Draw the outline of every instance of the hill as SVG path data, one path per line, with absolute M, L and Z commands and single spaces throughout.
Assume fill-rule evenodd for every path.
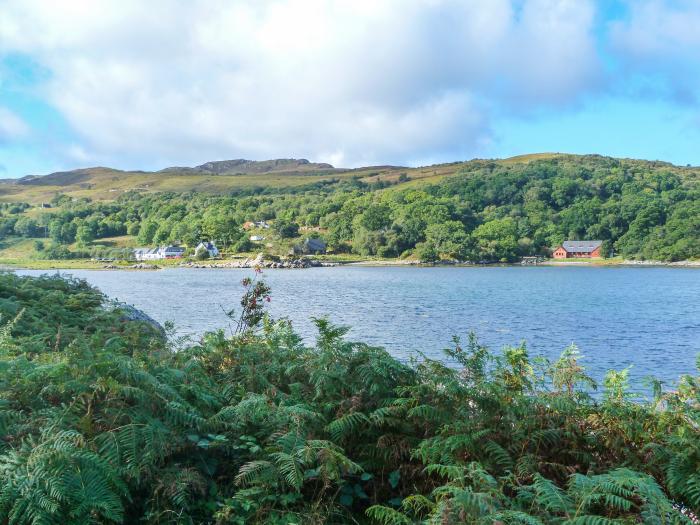
M 258 162 L 239 160 L 213 162 L 190 168 L 171 168 L 157 172 L 126 172 L 105 168 L 92 168 L 4 182 L 0 188 L 0 259 L 16 258 L 18 253 L 44 258 L 124 257 L 132 247 L 176 242 L 195 247 L 202 239 L 213 240 L 228 254 L 265 250 L 271 255 L 283 255 L 309 235 L 321 236 L 333 252 L 385 258 L 410 257 L 426 261 L 442 260 L 508 262 L 535 255 L 545 256 L 565 239 L 602 240 L 604 255 L 615 253 L 625 257 L 675 261 L 700 257 L 700 169 L 661 162 L 549 153 L 494 160 L 482 159 L 416 168 L 385 166 L 343 169 L 304 160 L 284 159 Z M 271 231 L 243 231 L 242 224 L 252 221 L 268 221 Z
M 296 172 L 335 170 L 332 165 L 325 163 L 312 163 L 305 159 L 277 159 L 262 161 L 254 161 L 243 159 L 233 159 L 235 160 L 213 161 L 207 162 L 193 168 L 183 167 L 175 167 L 165 168 L 162 172 L 177 173 L 200 173 L 223 174 L 237 174 L 268 173 L 279 172 L 283 173 Z
M 132 192 L 183 192 L 194 191 L 215 194 L 225 194 L 233 190 L 250 189 L 258 187 L 281 188 L 300 186 L 311 183 L 356 177 L 396 176 L 407 168 L 385 166 L 354 169 L 340 169 L 326 163 L 317 163 L 302 159 L 277 159 L 261 161 L 234 159 L 235 160 L 212 161 L 193 167 L 169 167 L 155 172 L 143 171 L 126 171 L 105 167 L 85 168 L 53 173 L 41 176 L 31 175 L 17 179 L 0 179 L 0 201 L 20 201 L 34 203 L 47 202 L 58 193 L 79 197 L 86 197 L 96 200 L 113 200 L 123 193 Z
M 92 167 L 52 173 L 43 176 L 31 175 L 17 179 L 0 179 L 0 202 L 26 202 L 36 204 L 49 201 L 59 193 L 78 198 L 86 197 L 94 200 L 111 201 L 126 193 L 193 192 L 222 195 L 240 191 L 276 191 L 297 190 L 316 184 L 330 184 L 344 181 L 357 180 L 367 184 L 380 183 L 407 185 L 438 182 L 442 179 L 486 165 L 499 166 L 514 166 L 547 161 L 603 164 L 613 162 L 622 166 L 645 167 L 649 169 L 663 168 L 688 180 L 700 181 L 700 168 L 675 166 L 666 162 L 608 158 L 596 155 L 576 155 L 553 153 L 537 153 L 502 159 L 477 159 L 412 168 L 386 165 L 355 168 L 338 168 L 326 163 L 311 162 L 306 159 L 277 159 L 258 161 L 239 159 L 207 162 L 193 167 L 169 167 L 156 171 L 127 171 L 106 167 Z
M 495 162 L 501 164 L 520 164 L 538 160 L 569 156 L 544 153 L 491 161 L 475 160 L 463 162 L 456 162 L 413 168 L 398 166 L 370 166 L 351 169 L 334 167 L 330 164 L 311 162 L 305 159 L 277 159 L 258 161 L 239 159 L 207 162 L 194 167 L 169 167 L 156 171 L 125 171 L 107 167 L 92 167 L 52 173 L 43 176 L 31 175 L 17 179 L 0 179 L 0 202 L 27 202 L 36 204 L 49 201 L 58 193 L 80 198 L 85 197 L 95 200 L 113 200 L 128 192 L 150 193 L 155 192 L 187 192 L 192 191 L 213 194 L 227 194 L 232 191 L 261 188 L 278 189 L 301 187 L 311 184 L 355 179 L 368 183 L 384 182 L 403 183 L 420 180 L 434 182 L 446 176 L 454 175 L 466 166 L 486 162 Z

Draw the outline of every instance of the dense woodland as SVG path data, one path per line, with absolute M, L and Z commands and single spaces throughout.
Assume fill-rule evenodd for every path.
M 246 252 L 253 248 L 241 226 L 246 221 L 267 220 L 274 224 L 277 238 L 299 236 L 298 227 L 315 227 L 314 235 L 323 236 L 333 252 L 385 257 L 416 257 L 427 262 L 448 259 L 479 261 L 512 261 L 524 255 L 546 255 L 565 239 L 603 239 L 603 253 L 641 259 L 680 260 L 700 257 L 700 180 L 697 170 L 658 163 L 591 156 L 561 156 L 550 159 L 511 164 L 493 161 L 472 161 L 464 164 L 458 173 L 428 185 L 402 176 L 397 180 L 368 183 L 358 179 L 324 181 L 286 189 L 252 188 L 221 196 L 198 193 L 128 193 L 111 202 L 95 202 L 56 195 L 50 208 L 32 216 L 25 212 L 26 204 L 2 204 L 0 223 L 0 237 L 17 236 L 37 239 L 37 249 L 47 258 L 85 257 L 101 251 L 100 239 L 131 234 L 138 246 L 178 241 L 191 247 L 203 239 L 216 241 L 227 253 Z
M 573 345 L 554 362 L 531 357 L 523 345 L 493 354 L 472 335 L 444 352 L 455 367 L 421 357 L 407 364 L 395 360 L 383 349 L 344 340 L 346 330 L 317 319 L 318 337 L 314 346 L 303 343 L 286 320 L 269 320 L 263 309 L 271 292 L 261 279 L 245 279 L 239 306 L 231 311 L 232 330 L 205 334 L 198 342 L 170 342 L 149 324 L 132 319 L 84 282 L 53 277 L 32 278 L 0 273 L 0 309 L 4 320 L 0 334 L 0 523 L 12 524 L 148 523 L 153 524 L 530 524 L 692 524 L 700 508 L 700 376 L 685 376 L 672 391 L 655 386 L 653 399 L 645 401 L 631 395 L 625 371 L 609 372 L 595 397 L 590 395 L 596 385 L 586 375 Z

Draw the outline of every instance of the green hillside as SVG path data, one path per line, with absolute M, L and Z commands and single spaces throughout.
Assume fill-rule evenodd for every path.
M 46 260 L 128 256 L 128 247 L 180 242 L 191 248 L 204 239 L 215 241 L 227 255 L 260 251 L 282 256 L 308 236 L 322 237 L 331 253 L 366 257 L 419 259 L 425 262 L 445 261 L 512 262 L 523 256 L 546 255 L 565 239 L 602 239 L 604 255 L 617 254 L 630 258 L 674 261 L 700 258 L 700 169 L 661 162 L 550 153 L 520 156 L 501 160 L 475 160 L 415 168 L 384 166 L 347 170 L 290 158 L 259 162 L 237 160 L 203 164 L 194 168 L 170 168 L 156 172 L 125 172 L 104 168 L 90 168 L 0 183 L 0 263 L 31 257 Z M 243 231 L 244 222 L 265 220 L 273 227 L 268 231 Z M 250 235 L 265 237 L 260 243 L 251 242 Z

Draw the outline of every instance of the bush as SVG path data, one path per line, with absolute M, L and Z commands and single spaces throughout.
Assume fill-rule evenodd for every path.
M 209 251 L 205 249 L 200 249 L 195 252 L 195 259 L 202 261 L 203 260 L 208 260 L 210 257 Z

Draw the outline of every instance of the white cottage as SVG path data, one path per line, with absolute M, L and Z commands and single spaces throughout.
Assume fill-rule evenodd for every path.
M 202 250 L 206 250 L 211 258 L 218 257 L 220 253 L 218 249 L 214 243 L 208 241 L 204 241 L 199 243 L 195 249 L 195 254 L 199 254 Z

